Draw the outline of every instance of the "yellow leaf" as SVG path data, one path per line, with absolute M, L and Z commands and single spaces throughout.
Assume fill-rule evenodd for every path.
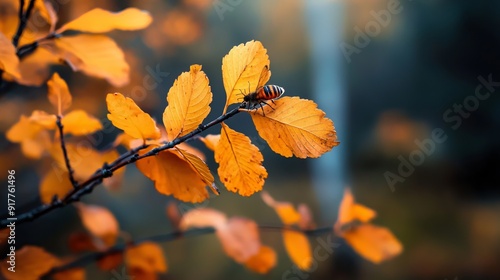
M 254 111 L 251 115 L 256 128 L 260 136 L 265 139 L 273 151 L 283 156 L 288 157 L 294 155 L 299 158 L 311 157 L 316 158 L 329 151 L 340 143 L 337 140 L 336 132 L 332 121 L 325 117 L 325 113 L 317 108 L 317 106 L 313 101 L 302 99 L 295 97 L 284 97 L 275 101 L 274 110 L 269 106 L 264 106 L 264 113 L 260 110 Z
M 210 134 L 203 137 L 198 138 L 204 143 L 207 148 L 213 151 L 215 151 L 215 147 L 216 147 L 220 139 L 220 134 L 214 135 Z
M 197 173 L 206 185 L 210 187 L 210 188 L 214 194 L 219 195 L 220 193 L 214 182 L 214 178 L 205 162 L 197 156 L 190 153 L 184 150 L 178 148 L 176 149 L 183 158 L 187 162 L 191 165 L 192 169 Z
M 6 133 L 6 138 L 10 141 L 16 143 L 20 143 L 23 154 L 29 158 L 38 159 L 40 158 L 43 152 L 51 146 L 50 142 L 50 138 L 47 131 L 39 124 L 30 120 L 31 119 L 23 115 L 22 114 L 19 121 L 12 126 Z
M 229 191 L 236 192 L 243 196 L 249 196 L 261 190 L 268 175 L 266 170 L 262 165 L 263 157 L 258 148 L 252 144 L 249 138 L 243 134 L 233 130 L 223 123 L 221 123 L 222 126 L 220 140 L 216 147 L 214 154 L 215 160 L 219 165 L 218 172 L 220 179 Z
M 161 193 L 167 195 L 171 195 L 180 200 L 186 202 L 198 203 L 207 199 L 209 195 L 206 189 L 207 184 L 197 171 L 196 171 L 188 160 L 177 152 L 169 150 L 165 150 L 156 155 L 142 159 L 136 162 L 136 165 L 141 172 L 155 183 L 155 188 Z M 140 151 L 140 154 L 144 154 L 151 149 Z M 193 157 L 189 158 L 194 161 Z
M 19 79 L 21 76 L 19 66 L 19 60 L 16 54 L 16 49 L 12 43 L 4 34 L 0 33 L 0 69 L 3 70 L 13 76 L 14 78 Z
M 56 115 L 52 114 L 48 114 L 47 112 L 39 110 L 34 110 L 31 115 L 29 119 L 32 123 L 35 123 L 41 126 L 46 129 L 52 130 L 56 128 L 56 123 L 57 119 Z
M 313 261 L 311 248 L 309 241 L 304 233 L 288 230 L 283 230 L 283 238 L 286 250 L 290 258 L 296 266 L 302 270 L 308 270 L 311 266 Z
M 119 12 L 111 12 L 98 8 L 89 11 L 72 21 L 67 23 L 57 30 L 57 33 L 61 33 L 67 30 L 76 30 L 84 32 L 99 33 L 104 33 L 115 29 L 124 30 L 137 30 L 145 28 L 151 23 L 152 19 L 148 12 L 133 8 L 128 8 Z
M 65 81 L 56 73 L 54 73 L 51 78 L 47 83 L 48 89 L 48 98 L 50 102 L 56 109 L 58 114 L 61 115 L 71 106 L 72 101 L 72 97 L 69 91 L 69 89 Z
M 147 241 L 134 246 L 127 248 L 125 252 L 125 262 L 128 268 L 138 268 L 145 271 L 152 272 L 167 272 L 167 264 L 161 247 L 157 244 L 153 242 Z
M 108 94 L 106 99 L 108 110 L 111 113 L 107 115 L 108 118 L 113 124 L 115 126 L 134 138 L 144 139 L 145 140 L 149 138 L 156 139 L 160 137 L 160 132 L 154 121 L 149 114 L 143 112 L 135 103 L 132 99 L 124 97 L 121 93 L 115 93 L 113 94 Z
M 129 81 L 129 66 L 125 60 L 123 51 L 119 47 L 112 39 L 104 35 L 84 34 L 79 34 L 72 36 L 64 36 L 53 40 L 55 45 L 52 49 L 59 57 L 67 62 L 71 66 L 74 71 L 81 71 L 88 75 L 105 79 L 114 86 L 119 87 L 126 85 Z
M 74 204 L 77 209 L 80 216 L 83 224 L 87 230 L 95 236 L 99 238 L 104 241 L 107 246 L 111 246 L 115 244 L 116 239 L 119 233 L 119 227 L 118 222 L 112 213 L 106 208 L 94 205 L 86 205 L 82 203 L 78 202 Z
M 163 114 L 163 120 L 167 133 L 168 140 L 172 140 L 176 138 L 187 134 L 198 127 L 209 113 L 210 109 L 209 105 L 212 100 L 212 95 L 209 84 L 209 80 L 202 70 L 200 65 L 192 65 L 189 72 L 184 72 L 175 80 L 174 84 L 170 89 L 167 96 L 168 105 Z
M 354 197 L 351 192 L 350 188 L 346 188 L 344 192 L 343 198 L 339 207 L 339 212 L 337 221 L 335 226 L 339 231 L 342 226 L 354 221 L 358 221 L 366 223 L 373 219 L 376 215 L 375 211 L 362 205 L 355 203 Z
M 69 179 L 69 175 L 66 170 L 62 170 L 57 167 L 53 167 L 45 174 L 40 185 L 40 196 L 42 203 L 47 204 L 51 202 L 55 194 L 60 200 L 73 189 L 73 187 Z
M 89 144 L 83 144 L 79 143 L 77 144 L 65 142 L 66 146 L 67 153 L 71 166 L 74 171 L 74 178 L 77 180 L 85 180 L 94 174 L 94 172 L 101 168 L 103 164 L 103 159 L 100 153 L 87 145 Z M 66 170 L 66 166 L 63 152 L 60 145 L 59 141 L 55 141 L 52 145 L 49 151 L 52 157 L 55 161 L 61 170 Z
M 368 224 L 362 224 L 344 232 L 342 236 L 353 248 L 356 252 L 366 259 L 377 264 L 383 261 L 398 255 L 402 252 L 403 248 L 398 239 L 393 235 L 391 231 L 386 228 Z
M 275 201 L 268 192 L 263 191 L 261 194 L 262 198 L 267 205 L 271 207 L 276 211 L 282 222 L 286 225 L 292 225 L 298 223 L 300 220 L 300 215 L 292 204 L 288 202 L 283 202 Z
M 54 64 L 60 64 L 60 61 L 58 57 L 47 49 L 43 48 L 43 44 L 34 51 L 34 52 L 27 56 L 23 57 L 23 58 L 19 65 L 21 73 L 21 77 L 18 79 L 14 79 L 17 83 L 28 86 L 41 86 L 46 82 L 49 77 L 50 73 L 50 66 Z
M 255 255 L 251 257 L 245 262 L 245 266 L 250 270 L 261 274 L 265 274 L 269 272 L 269 270 L 276 266 L 277 257 L 275 251 L 271 247 L 265 246 L 261 246 L 259 252 Z
M 60 260 L 58 258 L 39 247 L 35 246 L 25 246 L 15 252 L 15 272 L 9 271 L 10 264 L 8 263 L 9 257 L 3 260 L 0 265 L 0 269 L 7 280 L 36 280 L 40 279 L 42 275 L 46 273 L 54 267 L 60 264 Z
M 241 93 L 244 92 L 249 93 L 248 91 L 252 92 L 266 83 L 270 77 L 269 67 L 270 63 L 267 51 L 259 41 L 250 41 L 245 44 L 241 44 L 232 48 L 228 54 L 223 58 L 222 67 L 224 87 L 226 92 L 226 104 L 224 108 L 224 113 L 225 113 L 229 105 L 240 102 L 237 98 L 242 98 Z
M 84 110 L 75 110 L 70 112 L 62 118 L 62 124 L 64 128 L 64 134 L 72 134 L 78 136 L 91 134 L 103 128 L 101 122 L 96 118 L 90 115 Z

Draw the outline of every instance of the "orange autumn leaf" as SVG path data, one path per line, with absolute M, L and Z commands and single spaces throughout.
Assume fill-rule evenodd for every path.
M 254 221 L 245 218 L 233 217 L 228 219 L 226 224 L 217 228 L 216 229 L 216 234 L 223 247 L 225 253 L 239 263 L 244 263 L 257 254 L 258 254 L 261 246 L 259 235 L 258 226 Z
M 192 168 L 199 176 L 202 180 L 212 191 L 215 195 L 219 195 L 220 193 L 219 189 L 215 185 L 214 178 L 205 162 L 197 156 L 189 153 L 190 152 L 177 148 L 176 147 L 176 151 L 184 158 L 184 160 L 190 164 Z
M 144 112 L 137 106 L 133 100 L 118 93 L 110 94 L 107 95 L 106 101 L 109 113 L 107 116 L 114 126 L 122 130 L 133 138 L 145 140 L 149 138 L 156 139 L 160 137 L 160 132 L 156 125 L 155 121 L 151 117 L 150 115 Z
M 243 196 L 249 196 L 261 190 L 268 175 L 266 169 L 262 166 L 263 157 L 258 148 L 252 144 L 249 138 L 243 134 L 235 131 L 230 128 L 225 124 L 221 123 L 222 126 L 220 140 L 216 147 L 214 154 L 215 160 L 219 165 L 218 172 L 220 179 L 229 191 L 236 192 Z
M 60 199 L 70 192 L 73 188 L 73 187 L 70 181 L 68 172 L 64 169 L 61 169 L 57 167 L 53 167 L 47 172 L 46 172 L 41 182 L 39 190 L 42 203 L 46 204 L 50 203 L 55 195 Z
M 46 129 L 51 130 L 55 129 L 56 127 L 56 123 L 57 119 L 56 115 L 52 114 L 48 114 L 47 112 L 40 110 L 34 110 L 31 115 L 29 119 L 32 123 L 35 123 L 41 126 Z
M 227 222 L 227 218 L 225 214 L 219 211 L 209 208 L 197 208 L 188 212 L 182 216 L 180 223 L 180 227 L 182 230 L 186 230 L 190 228 L 195 228 L 212 227 L 216 229 L 224 226 Z
M 90 115 L 84 110 L 74 110 L 66 114 L 62 119 L 62 124 L 64 128 L 64 134 L 71 134 L 77 136 L 87 135 L 95 132 L 102 129 L 103 127 L 100 121 L 96 118 Z
M 78 253 L 86 251 L 97 251 L 99 247 L 99 245 L 96 241 L 96 237 L 90 235 L 89 233 L 85 232 L 75 232 L 70 234 L 68 241 L 68 246 L 71 252 L 74 253 Z
M 128 8 L 119 12 L 111 12 L 98 8 L 96 8 L 85 13 L 72 21 L 65 24 L 57 30 L 57 33 L 61 33 L 67 30 L 75 30 L 84 32 L 99 33 L 103 33 L 111 31 L 115 29 L 124 30 L 137 30 L 145 28 L 151 23 L 152 19 L 148 12 L 133 8 Z
M 38 280 L 43 275 L 59 264 L 60 260 L 58 258 L 39 247 L 35 246 L 25 246 L 15 252 L 15 272 L 9 271 L 10 264 L 7 261 L 9 257 L 3 260 L 0 265 L 0 269 L 4 277 L 9 280 Z
M 226 104 L 224 108 L 224 114 L 226 111 L 228 106 L 232 104 L 242 102 L 237 99 L 244 97 L 240 93 L 242 92 L 254 91 L 259 87 L 265 84 L 269 79 L 271 75 L 269 69 L 270 62 L 267 54 L 267 50 L 263 47 L 262 43 L 258 41 L 250 41 L 245 44 L 241 44 L 231 49 L 227 55 L 223 58 L 222 65 L 223 80 L 226 93 Z
M 313 260 L 311 247 L 309 241 L 304 233 L 290 230 L 283 230 L 283 239 L 285 246 L 287 252 L 290 258 L 296 266 L 302 270 L 307 270 L 311 267 Z
M 350 188 L 345 188 L 344 195 L 340 205 L 339 210 L 338 218 L 336 223 L 336 227 L 340 227 L 353 221 L 368 222 L 373 219 L 376 215 L 375 211 L 369 208 L 359 204 L 355 203 L 355 201 Z
M 158 280 L 158 276 L 156 272 L 147 271 L 136 267 L 129 267 L 127 270 L 126 278 L 127 276 L 129 279 L 152 280 Z
M 103 163 L 102 155 L 99 152 L 84 144 L 65 143 L 68 158 L 74 171 L 73 175 L 76 180 L 84 180 L 88 178 L 94 174 L 94 172 L 102 167 Z M 59 141 L 55 141 L 52 145 L 49 151 L 52 157 L 58 165 L 60 170 L 66 170 L 66 165 L 63 152 L 60 145 Z
M 105 79 L 114 86 L 119 87 L 126 85 L 129 81 L 129 66 L 125 60 L 123 51 L 119 47 L 111 38 L 103 35 L 87 34 L 80 34 L 72 36 L 63 36 L 53 40 L 49 49 L 55 52 L 60 58 L 68 63 L 74 71 L 81 71 L 88 75 Z
M 86 278 L 85 270 L 82 268 L 73 268 L 71 269 L 62 271 L 57 273 L 52 276 L 52 279 L 57 280 L 85 280 Z
M 275 201 L 268 192 L 263 191 L 261 194 L 262 198 L 267 205 L 271 207 L 276 211 L 282 222 L 286 225 L 292 225 L 298 223 L 301 219 L 300 215 L 292 204 L 288 202 L 283 202 Z
M 14 78 L 19 79 L 21 76 L 19 66 L 19 59 L 16 53 L 16 49 L 12 43 L 4 34 L 0 32 L 0 69 L 13 76 Z
M 50 146 L 50 138 L 47 131 L 40 125 L 32 121 L 26 116 L 22 115 L 19 121 L 12 126 L 6 133 L 6 138 L 10 141 L 14 143 L 20 143 L 23 154 L 29 158 L 38 159 L 42 156 L 43 152 Z
M 245 262 L 245 266 L 250 270 L 261 274 L 265 274 L 269 272 L 269 270 L 276 266 L 277 258 L 276 253 L 271 247 L 265 246 L 261 246 L 259 252 L 255 255 L 251 257 Z
M 366 259 L 376 264 L 389 259 L 401 253 L 403 248 L 400 242 L 392 233 L 389 229 L 369 224 L 363 224 L 354 227 L 342 233 L 342 237 L 346 240 L 347 243 L 351 245 L 356 252 Z
M 47 49 L 39 47 L 34 52 L 27 56 L 23 57 L 19 65 L 21 74 L 20 78 L 15 80 L 17 83 L 28 86 L 41 86 L 46 82 L 49 77 L 50 73 L 50 66 L 56 64 L 60 64 L 60 61 L 58 57 Z
M 182 142 L 175 146 L 178 148 L 186 151 L 190 154 L 197 156 L 199 158 L 204 161 L 206 160 L 206 158 L 205 154 L 198 149 L 190 145 L 185 142 Z
M 66 83 L 58 74 L 59 73 L 54 73 L 50 79 L 47 83 L 48 91 L 48 98 L 50 102 L 56 109 L 58 115 L 62 115 L 71 105 L 72 101 L 72 97 L 70 93 L 69 89 Z
M 299 158 L 305 158 L 309 157 L 316 158 L 329 151 L 340 143 L 337 140 L 336 132 L 332 121 L 325 117 L 325 113 L 317 108 L 317 106 L 313 101 L 297 98 L 299 97 L 284 97 L 274 101 L 276 105 L 271 106 L 264 106 L 263 111 L 259 109 L 250 114 L 257 130 L 259 134 L 268 144 L 273 151 L 285 157 L 290 157 L 293 155 Z
M 103 207 L 94 205 L 86 205 L 79 202 L 74 204 L 77 209 L 83 224 L 88 231 L 95 236 L 101 239 L 108 247 L 114 245 L 119 232 L 119 226 L 117 221 L 113 214 L 107 209 Z
M 163 114 L 163 120 L 167 133 L 167 137 L 170 141 L 178 137 L 184 136 L 198 127 L 209 113 L 210 109 L 209 105 L 212 100 L 212 93 L 209 85 L 209 81 L 206 75 L 201 69 L 201 65 L 192 65 L 189 72 L 182 73 L 175 81 L 168 93 L 167 98 L 168 105 Z
M 146 241 L 137 245 L 129 247 L 125 250 L 125 262 L 128 268 L 138 268 L 145 271 L 150 272 L 159 272 L 163 273 L 167 271 L 167 264 L 162 250 L 160 246 L 153 242 Z
M 147 177 L 153 181 L 158 192 L 167 195 L 171 195 L 182 201 L 196 203 L 206 200 L 209 196 L 208 192 L 206 189 L 207 184 L 200 175 L 199 171 L 195 170 L 192 164 L 176 151 L 166 150 L 154 156 L 145 158 L 136 162 L 138 169 Z M 139 152 L 142 155 L 150 149 Z M 197 163 L 201 167 L 201 159 Z M 189 158 L 193 160 L 195 156 Z
M 117 253 L 109 254 L 98 260 L 97 261 L 97 266 L 102 270 L 107 271 L 111 271 L 115 269 L 123 262 L 124 256 L 123 257 L 123 252 L 115 252 Z
M 213 151 L 215 151 L 215 149 L 220 139 L 220 134 L 215 135 L 211 134 L 198 138 L 204 143 L 207 148 Z

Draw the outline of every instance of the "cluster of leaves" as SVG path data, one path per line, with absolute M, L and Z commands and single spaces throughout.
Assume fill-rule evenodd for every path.
M 236 262 L 257 273 L 266 274 L 277 264 L 277 254 L 273 248 L 261 243 L 260 232 L 266 230 L 281 230 L 286 252 L 294 264 L 301 270 L 309 270 L 314 263 L 313 252 L 308 235 L 330 232 L 344 239 L 362 256 L 368 260 L 377 263 L 390 259 L 402 252 L 402 245 L 387 228 L 377 226 L 367 223 L 377 215 L 375 211 L 355 202 L 350 190 L 346 189 L 339 211 L 338 219 L 333 227 L 317 228 L 307 205 L 301 204 L 296 208 L 292 203 L 276 201 L 266 192 L 262 192 L 262 197 L 265 203 L 274 209 L 283 223 L 283 227 L 268 227 L 260 226 L 253 220 L 243 217 L 228 217 L 222 212 L 209 208 L 194 209 L 181 216 L 175 204 L 169 204 L 167 211 L 168 217 L 178 230 L 162 237 L 163 241 L 170 241 L 178 238 L 215 232 L 224 252 Z M 124 262 L 128 275 L 140 279 L 157 279 L 157 274 L 167 272 L 168 265 L 162 249 L 158 243 L 150 240 L 135 242 L 126 238 L 126 246 L 115 246 L 118 236 L 129 236 L 120 232 L 118 222 L 110 211 L 100 206 L 75 203 L 84 226 L 88 232 L 78 232 L 71 235 L 68 242 L 72 253 L 79 253 L 85 251 L 98 252 L 95 256 L 99 268 L 104 271 L 115 271 Z M 36 246 L 25 246 L 16 253 L 19 264 L 30 263 L 29 267 L 21 264 L 15 274 L 8 272 L 8 263 L 4 262 L 0 265 L 0 270 L 9 279 L 37 279 L 44 275 L 51 275 L 54 279 L 77 280 L 86 279 L 83 267 L 90 258 L 76 258 L 72 257 L 60 258 Z
M 22 85 L 37 86 L 42 85 L 48 78 L 50 65 L 66 63 L 75 71 L 80 71 L 90 76 L 104 78 L 114 86 L 123 86 L 129 82 L 129 67 L 125 60 L 123 52 L 113 39 L 102 34 L 114 30 L 137 30 L 145 28 L 151 23 L 152 19 L 148 13 L 134 8 L 129 8 L 118 13 L 114 13 L 97 8 L 90 11 L 56 29 L 58 18 L 54 8 L 50 1 L 38 0 L 23 1 L 11 0 L 0 1 L 1 18 L 0 29 L 0 72 L 2 80 L 15 82 Z M 24 7 L 20 7 L 20 2 L 24 3 Z
M 23 155 L 37 160 L 48 154 L 54 162 L 44 175 L 39 188 L 42 205 L 16 217 L 18 223 L 29 221 L 58 208 L 74 203 L 88 232 L 73 234 L 70 239 L 70 247 L 74 253 L 94 251 L 100 268 L 111 271 L 124 261 L 130 274 L 146 279 L 156 279 L 156 274 L 168 271 L 166 261 L 158 244 L 149 241 L 138 242 L 125 238 L 124 245 L 118 245 L 119 225 L 110 211 L 102 207 L 75 202 L 102 183 L 107 187 L 116 188 L 120 185 L 125 166 L 134 163 L 145 176 L 152 180 L 159 193 L 171 196 L 183 202 L 199 203 L 209 198 L 209 189 L 216 195 L 221 193 L 206 162 L 204 154 L 184 142 L 198 138 L 213 152 L 220 181 L 228 191 L 249 196 L 261 191 L 268 176 L 261 153 L 247 136 L 230 128 L 224 121 L 241 112 L 249 113 L 258 132 L 274 152 L 286 157 L 317 158 L 339 144 L 333 124 L 314 102 L 296 97 L 284 97 L 276 100 L 273 107 L 265 106 L 260 110 L 248 109 L 248 104 L 240 102 L 242 89 L 257 90 L 269 81 L 271 74 L 267 51 L 258 40 L 235 46 L 222 60 L 222 70 L 226 99 L 223 111 L 219 117 L 205 124 L 213 97 L 208 79 L 200 65 L 193 65 L 176 79 L 166 97 L 168 104 L 163 113 L 163 127 L 131 100 L 119 93 L 109 93 L 106 98 L 109 121 L 123 131 L 107 150 L 100 151 L 79 141 L 79 137 L 95 133 L 104 128 L 98 119 L 82 110 L 66 111 L 72 106 L 72 98 L 66 82 L 56 72 L 47 82 L 49 102 L 54 106 L 54 113 L 36 110 L 29 116 L 24 116 L 6 132 L 7 139 L 20 144 Z M 57 16 L 48 1 L 31 0 L 27 7 L 18 7 L 19 17 L 7 16 L 0 32 L 0 68 L 3 80 L 29 85 L 38 85 L 45 82 L 48 64 L 64 61 L 75 70 L 106 79 L 117 87 L 128 81 L 128 68 L 121 51 L 109 37 L 95 34 L 117 29 L 132 30 L 144 28 L 152 21 L 148 14 L 135 9 L 128 9 L 115 14 L 97 8 L 55 30 Z M 216 233 L 226 253 L 237 262 L 258 273 L 267 273 L 276 263 L 276 254 L 273 248 L 261 244 L 257 223 L 247 218 L 229 217 L 214 209 L 195 209 L 182 216 L 173 214 L 169 216 L 178 229 L 165 240 L 174 239 L 189 232 Z M 333 232 L 343 238 L 364 257 L 377 263 L 401 253 L 401 245 L 389 230 L 369 224 L 376 212 L 354 202 L 351 193 L 347 190 Z M 263 200 L 277 212 L 283 223 L 283 239 L 290 258 L 301 269 L 310 269 L 313 260 L 307 234 L 323 230 L 315 227 L 310 212 L 305 205 L 296 209 L 289 203 L 276 201 L 263 191 Z M 49 273 L 56 279 L 82 279 L 86 276 L 79 259 L 57 257 L 36 246 L 25 246 L 16 253 L 19 267 L 15 274 L 8 272 L 5 261 L 0 268 L 7 279 L 36 279 Z M 47 24 L 47 30 L 29 24 L 29 14 L 38 12 Z M 218 124 L 222 125 L 220 133 L 203 137 L 196 135 Z M 117 146 L 128 148 L 124 154 L 118 154 Z M 14 1 L 6 1 L 7 5 L 15 5 Z M 2 227 L 6 226 L 8 220 L 2 220 Z M 230 110 L 232 104 L 240 104 Z

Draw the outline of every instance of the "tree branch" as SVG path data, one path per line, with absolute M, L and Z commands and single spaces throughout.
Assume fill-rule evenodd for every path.
M 215 233 L 215 229 L 211 227 L 207 227 L 203 228 L 198 228 L 185 231 L 175 231 L 165 234 L 133 240 L 127 244 L 118 245 L 110 248 L 107 251 L 91 253 L 76 259 L 73 261 L 58 267 L 53 268 L 42 277 L 50 276 L 63 271 L 78 267 L 82 267 L 111 254 L 117 253 L 125 251 L 128 246 L 139 244 L 146 241 L 163 242 L 167 242 L 186 237 L 192 237 Z M 304 230 L 283 226 L 269 226 L 259 225 L 259 230 L 280 231 L 286 230 L 298 232 L 301 232 L 309 236 L 317 236 L 333 231 L 332 227 L 325 227 L 308 230 Z
M 77 184 L 75 188 L 67 194 L 61 199 L 55 197 L 50 204 L 41 205 L 27 212 L 17 215 L 16 225 L 33 220 L 50 212 L 55 209 L 60 208 L 79 200 L 83 196 L 92 192 L 95 187 L 101 183 L 104 178 L 111 177 L 115 171 L 138 160 L 155 155 L 164 150 L 169 149 L 191 138 L 213 126 L 222 122 L 239 113 L 241 108 L 245 107 L 244 102 L 237 107 L 227 113 L 222 115 L 205 125 L 201 124 L 198 128 L 185 135 L 165 144 L 165 145 L 155 148 L 141 156 L 137 152 L 148 147 L 148 145 L 144 144 L 136 148 L 130 150 L 111 163 L 105 165 L 98 170 L 88 179 L 80 184 Z M 10 221 L 4 218 L 0 223 L 0 228 L 6 228 Z M 62 143 L 63 147 L 63 154 L 65 149 L 63 141 Z M 59 128 L 62 136 L 62 126 Z M 64 158 L 67 159 L 67 154 Z
M 71 164 L 68 156 L 67 151 L 65 144 L 63 130 L 63 126 L 61 120 L 61 116 L 57 115 L 56 125 L 57 125 L 59 131 L 59 135 L 61 147 L 63 154 L 66 167 L 68 171 L 69 177 L 69 179 L 74 189 L 78 188 L 78 183 L 75 179 L 73 175 L 74 171 L 71 166 Z
M 36 0 L 30 0 L 26 12 L 23 13 L 24 4 L 24 0 L 20 0 L 19 15 L 19 23 L 18 28 L 13 38 L 13 44 L 16 48 L 17 47 L 21 36 L 25 29 L 32 11 L 34 7 L 35 1 Z

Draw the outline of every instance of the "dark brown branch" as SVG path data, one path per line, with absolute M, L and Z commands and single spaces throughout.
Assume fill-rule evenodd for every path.
M 98 170 L 88 179 L 86 181 L 76 185 L 77 186 L 60 200 L 56 196 L 50 204 L 41 205 L 29 211 L 16 216 L 16 224 L 24 223 L 35 219 L 50 212 L 55 209 L 63 207 L 73 202 L 80 200 L 81 197 L 92 192 L 95 187 L 101 183 L 103 179 L 112 176 L 113 172 L 127 165 L 135 162 L 138 160 L 155 155 L 164 150 L 169 149 L 193 137 L 211 127 L 224 121 L 240 112 L 239 109 L 244 108 L 246 104 L 241 104 L 241 105 L 222 115 L 205 125 L 201 124 L 198 128 L 187 134 L 152 150 L 140 156 L 139 156 L 138 152 L 148 146 L 145 144 L 139 147 L 130 150 L 110 164 L 105 164 L 102 168 Z M 4 218 L 0 223 L 0 228 L 6 228 L 10 221 Z M 60 133 L 62 133 L 60 127 Z
M 19 23 L 18 28 L 13 38 L 13 44 L 16 48 L 17 47 L 21 36 L 25 29 L 27 25 L 29 18 L 34 7 L 35 1 L 36 0 L 30 0 L 26 12 L 23 12 L 24 4 L 24 0 L 20 0 L 19 15 Z
M 56 125 L 57 125 L 59 132 L 60 143 L 63 154 L 66 167 L 68 171 L 69 179 L 74 189 L 78 188 L 78 183 L 75 179 L 73 175 L 74 174 L 74 170 L 72 169 L 70 161 L 68 155 L 64 139 L 63 127 L 60 115 L 57 115 Z
M 207 227 L 203 228 L 200 228 L 183 231 L 176 231 L 161 235 L 138 239 L 128 243 L 128 244 L 117 245 L 105 251 L 92 253 L 86 255 L 64 265 L 54 268 L 44 275 L 44 277 L 50 276 L 56 273 L 78 267 L 83 267 L 108 255 L 116 253 L 122 252 L 128 247 L 126 246 L 137 245 L 145 241 L 162 242 L 167 242 L 186 237 L 191 237 L 214 233 L 215 229 L 211 227 Z M 259 229 L 263 230 L 278 231 L 287 230 L 301 232 L 309 236 L 316 236 L 331 232 L 333 232 L 332 227 L 325 227 L 309 230 L 304 230 L 283 226 L 267 226 L 259 225 Z

